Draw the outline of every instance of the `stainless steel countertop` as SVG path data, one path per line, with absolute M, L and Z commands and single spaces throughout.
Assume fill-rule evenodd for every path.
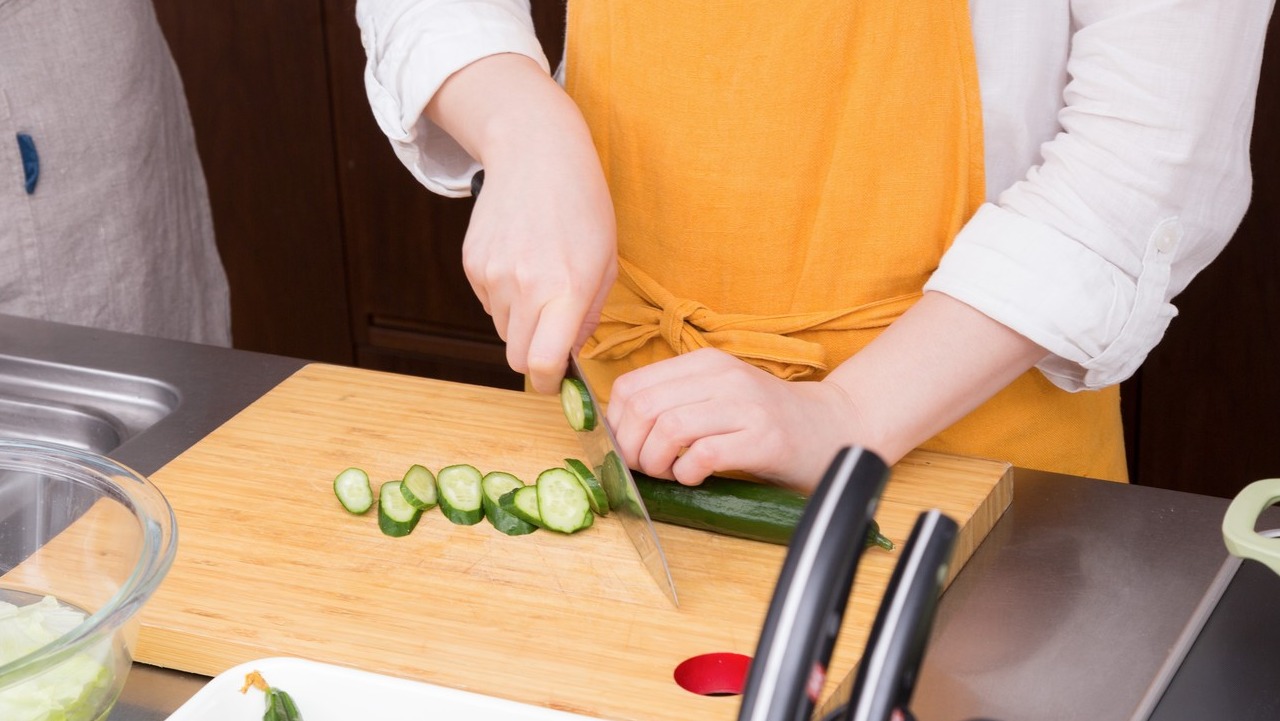
M 1227 558 L 1219 532 L 1225 499 L 1015 469 L 1014 502 L 943 596 L 912 707 L 921 721 L 964 719 L 1142 719 L 1150 712 L 1196 634 Z M 0 353 L 148 376 L 172 386 L 181 400 L 175 411 L 110 454 L 144 474 L 156 470 L 306 363 L 293 359 L 140 337 L 0 316 Z M 162 721 L 204 685 L 205 677 L 135 663 L 110 721 Z
M 1228 558 L 1221 542 L 1220 523 L 1226 500 L 1016 469 L 1014 502 L 943 596 L 912 707 L 920 721 L 999 720 L 1105 721 L 1146 718 L 1194 636 L 1195 612 Z M 111 721 L 161 721 L 206 683 L 207 678 L 136 664 Z
M 913 705 L 921 721 L 977 718 L 1004 719 L 1146 719 L 1195 635 L 1200 620 L 1196 613 L 1228 558 L 1219 531 L 1226 500 L 1144 487 L 1017 471 L 1012 505 L 943 596 Z

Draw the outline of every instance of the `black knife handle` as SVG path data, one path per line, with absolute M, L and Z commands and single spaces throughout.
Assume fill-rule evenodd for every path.
M 956 522 L 935 509 L 920 515 L 904 548 L 885 593 L 862 657 L 843 721 L 888 721 L 895 710 L 907 712 L 929 636 L 937 604 L 949 568 L 958 531 Z
M 825 681 L 826 668 L 838 632 L 870 522 L 890 472 L 884 462 L 873 453 L 857 447 L 845 447 L 836 456 L 806 506 L 789 546 L 746 682 L 738 721 L 807 721 Z

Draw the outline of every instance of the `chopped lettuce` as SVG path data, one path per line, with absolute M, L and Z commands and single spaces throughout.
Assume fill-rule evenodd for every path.
M 7 721 L 92 721 L 105 711 L 104 707 L 113 692 L 110 639 L 104 639 L 35 676 L 10 685 L 0 678 L 0 719 Z M 40 602 L 23 606 L 0 602 L 0 666 L 26 655 L 57 639 L 85 620 L 85 613 L 59 602 L 51 596 L 45 596 Z

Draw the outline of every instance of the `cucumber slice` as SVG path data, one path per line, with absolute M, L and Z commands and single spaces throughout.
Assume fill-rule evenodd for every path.
M 561 385 L 560 398 L 564 414 L 571 428 L 576 431 L 590 431 L 595 427 L 597 419 L 587 388 L 584 382 L 576 378 L 564 378 Z
M 536 485 L 527 485 L 504 494 L 499 500 L 500 508 L 514 516 L 537 527 L 542 527 L 542 521 L 538 508 L 538 494 Z
M 575 474 L 563 467 L 544 470 L 538 477 L 536 483 L 539 515 L 545 528 L 563 533 L 575 533 L 592 525 L 594 516 L 589 503 L 587 492 Z
M 524 535 L 537 530 L 537 526 L 503 509 L 500 501 L 503 496 L 525 487 L 524 481 L 509 473 L 496 471 L 486 474 L 482 479 L 482 504 L 485 516 L 498 531 L 507 535 Z
M 402 480 L 401 490 L 407 502 L 414 507 L 423 510 L 430 509 L 438 503 L 438 496 L 435 477 L 430 471 L 421 465 L 416 464 L 411 466 Z
M 568 469 L 574 473 L 587 492 L 590 508 L 598 515 L 607 515 L 610 509 L 607 495 L 599 480 L 582 461 L 574 458 L 566 458 L 565 462 Z
M 359 468 L 352 467 L 344 470 L 335 477 L 333 484 L 334 491 L 339 501 L 348 512 L 359 515 L 365 513 L 372 507 L 374 498 L 369 478 L 366 472 Z
M 421 510 L 409 504 L 402 492 L 401 481 L 390 481 L 383 484 L 379 490 L 379 504 L 378 515 L 379 527 L 383 533 L 389 536 L 398 537 L 408 535 L 416 526 L 421 516 Z
M 452 522 L 459 525 L 474 525 L 483 518 L 482 483 L 482 474 L 475 467 L 468 464 L 456 464 L 441 469 L 437 475 L 438 500 L 442 513 Z

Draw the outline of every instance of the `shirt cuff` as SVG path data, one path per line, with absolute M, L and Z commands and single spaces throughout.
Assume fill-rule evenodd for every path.
M 449 135 L 423 115 L 426 106 L 447 78 L 458 70 L 484 57 L 502 53 L 518 53 L 532 58 L 549 72 L 549 64 L 534 32 L 531 19 L 484 2 L 455 2 L 407 11 L 405 17 L 398 18 L 384 38 L 372 18 L 362 18 L 361 32 L 368 59 L 363 79 L 376 122 L 389 139 L 398 158 L 419 182 L 435 193 L 450 197 L 464 197 L 470 194 L 469 181 L 480 165 Z M 429 17 L 412 18 L 408 15 L 429 12 Z M 402 27 L 412 30 L 395 31 Z
M 1183 231 L 1176 217 L 1159 223 L 1146 241 L 1138 278 L 1134 278 L 1093 250 L 1041 222 L 990 203 L 982 206 L 959 234 L 923 290 L 941 292 L 962 301 L 1035 342 L 1052 354 L 1036 366 L 1054 385 L 1069 391 L 1094 390 L 1119 383 L 1132 375 L 1163 336 L 1177 309 L 1168 301 L 1170 265 Z

